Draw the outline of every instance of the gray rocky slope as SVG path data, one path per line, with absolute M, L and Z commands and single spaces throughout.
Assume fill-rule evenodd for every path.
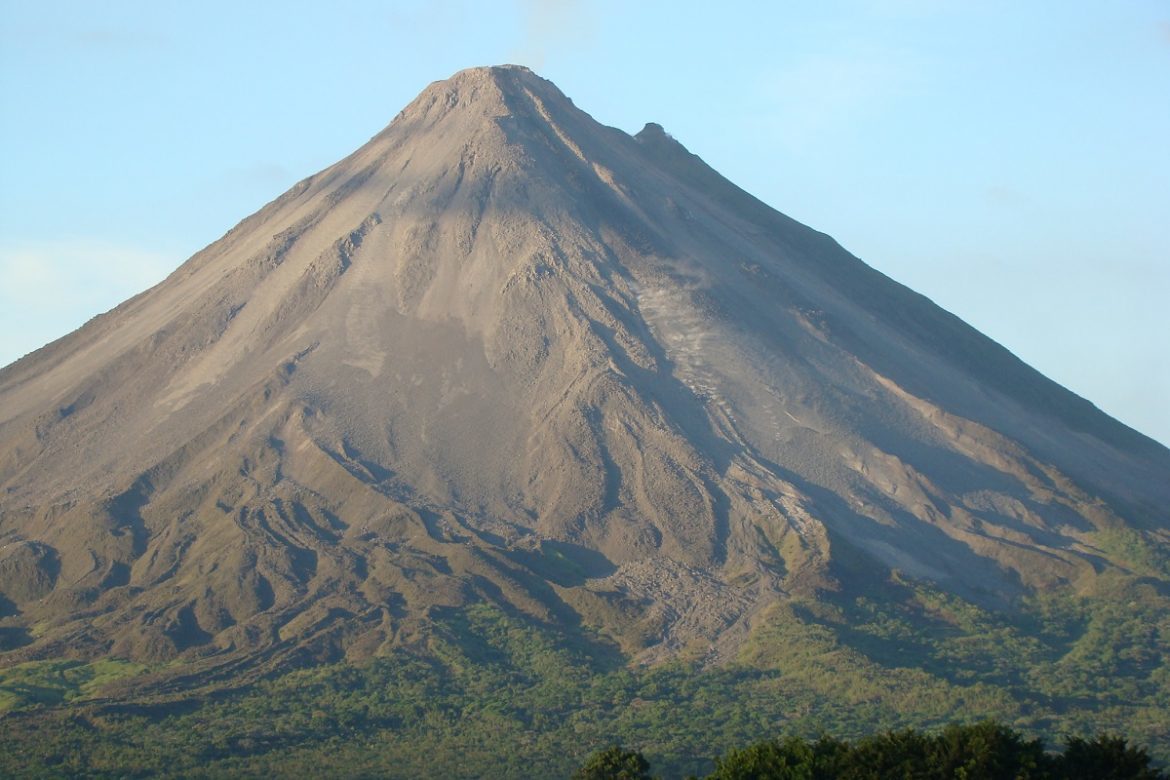
M 1170 451 L 1098 411 L 939 307 L 863 264 L 828 237 L 781 215 L 731 184 L 652 123 L 634 137 L 597 123 L 550 84 L 522 67 L 470 69 L 430 86 L 382 132 L 348 158 L 300 183 L 185 263 L 159 285 L 0 372 L 0 638 L 4 662 L 62 654 L 236 659 L 286 653 L 358 657 L 421 638 L 442 609 L 485 599 L 546 621 L 594 626 L 646 661 L 700 645 L 717 660 L 741 642 L 762 610 L 778 600 L 837 587 L 857 569 L 895 570 L 971 599 L 1006 606 L 1020 593 L 1086 586 L 1103 571 L 1126 566 L 1099 541 L 1120 527 L 1162 544 L 1170 531 Z

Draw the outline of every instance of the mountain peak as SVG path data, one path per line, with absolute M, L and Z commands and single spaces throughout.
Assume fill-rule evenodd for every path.
M 432 90 L 443 92 L 454 92 L 475 94 L 486 86 L 505 94 L 511 93 L 526 87 L 531 88 L 540 84 L 551 84 L 526 66 L 510 64 L 489 66 L 477 66 L 458 71 L 448 78 L 434 82 L 423 91 L 424 95 Z
M 505 63 L 500 65 L 482 66 L 474 66 L 460 70 L 444 81 L 454 81 L 464 79 L 478 79 L 489 78 L 494 79 L 509 76 L 521 75 L 534 78 L 540 78 L 536 73 L 526 66 L 517 64 Z
M 1097 532 L 1122 525 L 1165 530 L 1170 494 L 1170 454 L 1071 396 L 971 328 L 728 183 L 652 122 L 635 137 L 600 124 L 526 67 L 470 68 L 429 86 L 372 142 L 293 188 L 191 259 L 162 284 L 0 373 L 0 589 L 15 627 L 38 627 L 18 649 L 30 656 L 72 643 L 147 659 L 186 653 L 262 651 L 280 639 L 288 648 L 318 635 L 344 636 L 356 656 L 408 637 L 440 609 L 488 600 L 546 621 L 587 619 L 635 653 L 660 658 L 689 645 L 733 651 L 762 609 L 885 568 L 989 601 L 1093 578 L 1108 552 Z
M 649 140 L 654 140 L 667 138 L 671 137 L 665 130 L 661 124 L 654 122 L 648 122 L 640 132 L 635 137 L 640 139 Z
M 522 104 L 526 95 L 540 94 L 543 99 L 568 100 L 552 83 L 542 78 L 525 66 L 506 64 L 493 66 L 481 66 L 464 69 L 443 80 L 432 82 L 404 109 L 398 118 L 427 117 L 433 120 L 452 111 L 470 112 L 495 116 L 511 114 Z

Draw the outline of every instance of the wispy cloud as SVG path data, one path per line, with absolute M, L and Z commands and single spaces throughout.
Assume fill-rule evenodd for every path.
M 518 47 L 512 52 L 511 57 L 518 62 L 538 70 L 544 67 L 550 51 L 559 50 L 588 43 L 593 35 L 592 17 L 587 13 L 586 3 L 581 0 L 521 0 L 520 5 L 524 23 L 523 36 Z
M 863 5 L 872 13 L 885 16 L 902 17 L 913 17 L 932 16 L 949 10 L 959 4 L 951 0 L 868 0 Z
M 232 169 L 224 174 L 223 179 L 231 186 L 256 186 L 265 187 L 288 186 L 291 182 L 293 175 L 289 169 L 279 163 L 271 162 L 259 162 L 243 168 Z
M 985 200 L 995 206 L 1013 210 L 1032 205 L 1031 200 L 1025 193 L 1010 184 L 998 183 L 987 187 L 984 192 Z
M 38 23 L 13 15 L 4 19 L 5 24 L 0 24 L 0 39 L 8 45 L 63 47 L 78 53 L 152 53 L 167 49 L 175 44 L 173 37 L 161 29 L 147 27 L 137 23 L 92 25 L 83 20 L 74 21 L 66 15 L 50 24 Z
M 91 28 L 85 29 L 62 30 L 62 40 L 82 48 L 123 52 L 129 49 L 159 49 L 166 46 L 168 42 L 167 37 L 160 32 L 107 28 Z
M 161 253 L 130 247 L 120 247 L 103 241 L 61 240 L 34 243 L 0 244 L 0 365 L 5 365 L 78 327 L 94 316 L 108 310 L 123 300 L 157 283 L 178 264 L 176 259 Z

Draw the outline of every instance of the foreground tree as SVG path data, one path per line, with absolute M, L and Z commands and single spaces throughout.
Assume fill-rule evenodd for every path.
M 1149 766 L 1152 761 L 1144 749 L 1130 746 L 1124 737 L 1110 735 L 1101 735 L 1089 741 L 1079 737 L 1066 738 L 1066 749 L 1057 761 L 1057 775 L 1068 780 L 1164 780 L 1166 774 Z
M 990 720 L 973 725 L 964 726 L 953 724 L 945 728 L 943 732 L 929 740 L 927 763 L 932 776 L 963 778 L 1015 778 L 1019 780 L 1048 777 L 1052 760 L 1045 752 L 1041 740 L 1025 740 L 1021 735 L 1004 725 Z
M 1153 780 L 1167 780 L 1165 773 L 1151 766 L 1151 759 L 1144 749 L 1129 746 L 1123 737 L 1103 735 L 1090 740 L 1070 736 L 1063 755 L 1049 755 L 1038 738 L 1029 740 L 1003 724 L 989 721 L 971 725 L 952 725 L 933 735 L 910 729 L 882 732 L 850 744 L 825 735 L 814 742 L 795 737 L 767 740 L 734 750 L 715 760 L 715 769 L 706 780 L 885 780 L 890 777 L 920 780 Z M 596 754 L 574 776 L 575 780 L 649 778 L 649 765 L 640 753 L 627 752 L 616 746 Z
M 627 751 L 618 745 L 614 745 L 591 756 L 584 765 L 573 774 L 573 780 L 650 780 L 648 761 L 638 751 Z
M 812 747 L 804 740 L 790 736 L 782 741 L 760 742 L 739 750 L 732 750 L 725 756 L 716 760 L 716 770 L 708 777 L 716 780 L 750 780 L 763 777 L 791 780 L 814 780 L 815 755 Z

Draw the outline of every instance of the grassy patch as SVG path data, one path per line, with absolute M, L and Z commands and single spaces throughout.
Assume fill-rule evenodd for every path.
M 86 699 L 98 694 L 104 686 L 114 681 L 139 674 L 145 670 L 145 666 L 118 659 L 109 658 L 87 663 L 75 660 L 52 660 L 23 663 L 0 671 L 0 713 L 40 705 L 56 705 Z

